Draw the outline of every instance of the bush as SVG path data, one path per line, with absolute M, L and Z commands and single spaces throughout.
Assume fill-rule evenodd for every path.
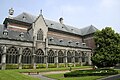
M 6 64 L 6 69 L 18 69 L 18 64 Z
M 59 68 L 65 67 L 65 64 L 63 63 L 59 63 Z
M 67 73 L 64 74 L 64 77 L 75 77 L 88 76 L 100 76 L 111 75 L 118 74 L 118 71 L 111 69 L 98 69 L 94 70 L 78 70 Z
M 36 64 L 36 69 L 45 68 L 46 68 L 46 64 Z
M 48 64 L 48 68 L 56 68 L 57 66 L 58 65 L 54 63 L 52 64 Z
M 33 69 L 33 66 L 30 64 L 23 64 L 22 67 L 22 69 Z

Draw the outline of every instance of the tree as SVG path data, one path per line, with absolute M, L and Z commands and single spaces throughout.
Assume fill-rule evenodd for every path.
M 105 27 L 107 28 L 100 30 L 102 31 L 98 30 L 96 33 L 95 31 L 94 38 L 96 46 L 94 53 L 91 59 L 93 63 L 93 65 L 95 65 L 99 67 L 108 67 L 113 66 L 118 63 L 120 62 L 120 34 L 116 33 L 115 32 L 115 31 L 110 28 L 112 27 Z

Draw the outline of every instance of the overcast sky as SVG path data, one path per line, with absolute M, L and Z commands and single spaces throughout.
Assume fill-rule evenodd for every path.
M 44 18 L 56 21 L 58 21 L 59 18 L 62 17 L 64 18 L 64 23 L 70 25 L 75 26 L 73 27 L 82 28 L 91 25 L 91 24 L 95 26 L 96 28 L 101 29 L 107 27 L 105 26 L 109 26 L 117 32 L 120 33 L 120 0 L 0 0 L 0 24 L 2 24 L 5 17 L 6 18 L 8 15 L 8 10 L 12 7 L 13 7 L 15 11 L 14 16 L 18 15 L 23 12 L 25 12 L 38 16 L 40 13 L 41 8 L 43 10 L 43 14 Z

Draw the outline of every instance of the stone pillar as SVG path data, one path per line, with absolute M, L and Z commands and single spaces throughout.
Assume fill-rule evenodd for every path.
M 72 62 L 75 68 L 75 51 L 73 51 Z
M 58 64 L 58 51 L 56 49 L 55 53 L 56 55 L 54 61 L 57 66 L 57 69 L 59 67 Z
M 35 58 L 36 54 L 35 53 L 35 48 L 33 46 L 32 53 L 33 51 L 32 59 L 32 63 L 33 69 L 36 69 L 36 65 Z
M 45 58 L 46 68 L 48 68 L 48 58 L 47 49 L 45 49 Z
M 45 55 L 44 59 L 45 57 L 46 68 L 48 68 L 48 60 L 47 62 L 48 58 L 48 52 L 47 54 L 48 50 L 47 52 L 48 46 L 48 39 L 46 37 L 45 42 Z
M 93 53 L 89 52 L 88 53 L 88 65 L 92 65 L 91 58 L 91 54 Z
M 67 50 L 65 50 L 65 55 L 64 59 L 65 67 L 68 67 L 67 62 Z
M 22 48 L 19 48 L 19 52 L 18 63 L 18 68 L 21 69 L 22 69 L 22 65 L 21 61 L 22 57 Z
M 6 53 L 7 47 L 5 46 L 3 46 L 3 50 L 2 61 L 1 60 L 2 65 L 1 69 L 4 70 L 6 69 Z

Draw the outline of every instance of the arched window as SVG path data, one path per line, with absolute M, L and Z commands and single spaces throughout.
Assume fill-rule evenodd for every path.
M 61 50 L 59 51 L 58 52 L 58 62 L 60 63 L 64 63 L 64 54 Z
M 86 54 L 83 52 L 82 53 L 82 62 L 85 62 L 86 55 L 85 57 Z
M 30 64 L 32 61 L 32 54 L 30 49 L 29 48 L 25 48 L 24 50 L 23 48 L 22 55 L 22 61 L 20 61 L 24 64 Z
M 67 61 L 68 63 L 72 63 L 72 54 L 69 50 L 67 53 Z
M 76 50 L 75 52 L 75 62 L 79 62 L 79 59 L 80 55 Z
M 11 47 L 7 49 L 6 59 L 6 63 L 10 64 L 14 64 L 18 63 L 18 52 L 16 48 L 17 47 Z
M 44 63 L 44 53 L 42 49 L 38 49 L 36 52 L 36 59 L 35 57 L 36 63 Z
M 2 55 L 3 51 L 1 47 L 0 48 L 0 64 L 2 60 Z
M 43 32 L 40 28 L 37 33 L 37 40 L 43 40 Z
M 48 53 L 48 63 L 54 63 L 54 59 L 55 55 L 53 50 L 49 50 Z

